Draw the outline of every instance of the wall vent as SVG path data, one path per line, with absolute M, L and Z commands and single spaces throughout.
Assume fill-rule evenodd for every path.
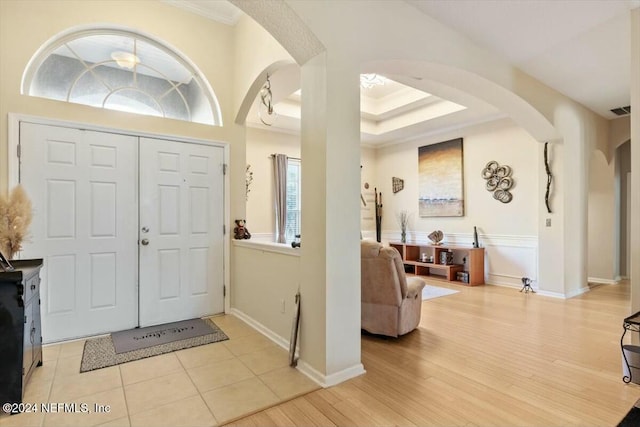
M 610 111 L 619 116 L 623 116 L 631 113 L 631 106 L 627 106 L 625 107 L 620 107 L 612 109 Z

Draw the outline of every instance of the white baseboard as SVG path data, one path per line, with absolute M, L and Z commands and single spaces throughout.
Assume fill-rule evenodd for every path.
M 605 279 L 592 277 L 588 277 L 588 282 L 591 283 L 599 284 L 614 285 L 619 283 L 619 280 Z
M 569 299 L 583 294 L 590 291 L 589 286 L 586 286 L 570 292 L 564 293 L 555 292 L 542 290 L 538 290 L 536 291 L 539 295 L 563 299 Z
M 298 360 L 297 369 L 319 385 L 324 388 L 335 385 L 347 380 L 366 373 L 364 367 L 361 363 L 330 375 L 325 375 L 321 373 L 302 360 Z M 234 315 L 245 322 L 249 325 L 281 347 L 288 351 L 290 341 L 280 336 L 259 322 L 249 316 L 245 313 L 232 307 L 228 313 Z M 299 356 L 299 346 L 296 350 L 296 356 Z
M 310 378 L 325 388 L 333 386 L 366 373 L 366 371 L 361 363 L 345 369 L 336 373 L 329 375 L 324 375 L 303 361 L 298 361 L 298 369 Z
M 487 284 L 517 289 L 521 289 L 523 287 L 522 278 L 520 277 L 506 274 L 492 273 L 487 273 L 488 277 Z M 531 285 L 531 286 L 537 293 L 538 289 L 537 280 L 533 279 Z
M 566 295 L 563 293 L 549 291 L 541 290 L 537 290 L 536 292 L 538 295 L 555 298 L 563 299 L 567 299 Z
M 532 287 L 536 294 L 543 296 L 562 299 L 568 299 L 589 291 L 589 287 L 582 288 L 574 292 L 566 294 L 565 293 L 548 291 L 544 290 L 540 290 L 538 286 L 535 282 L 532 283 Z M 491 282 L 487 282 L 487 285 L 491 285 L 505 287 L 514 289 L 521 290 L 523 285 L 520 279 L 518 279 L 519 283 L 513 282 L 492 280 Z M 489 275 L 491 276 L 508 277 L 504 275 Z
M 584 286 L 584 287 L 571 291 L 565 294 L 566 296 L 566 298 L 572 298 L 583 294 L 590 291 L 589 287 L 588 286 Z
M 231 308 L 229 313 L 234 315 L 248 324 L 259 332 L 261 333 L 278 345 L 288 351 L 289 351 L 289 345 L 290 341 L 283 338 L 259 322 L 258 322 L 243 312 L 235 308 Z

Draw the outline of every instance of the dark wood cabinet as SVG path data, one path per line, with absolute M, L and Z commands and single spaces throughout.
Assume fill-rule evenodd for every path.
M 42 344 L 40 314 L 40 278 L 39 273 L 42 266 L 42 259 L 12 261 L 15 270 L 11 272 L 3 272 L 0 268 L 0 403 L 18 403 L 22 401 L 26 385 L 35 367 L 42 365 Z

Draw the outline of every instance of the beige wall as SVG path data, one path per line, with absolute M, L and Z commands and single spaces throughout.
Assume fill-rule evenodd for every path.
M 248 16 L 241 16 L 235 28 L 235 36 L 233 49 L 234 88 L 233 95 L 234 119 L 240 124 L 244 123 L 252 103 L 264 83 L 267 72 L 272 73 L 282 66 L 294 63 L 293 59 L 275 39 L 261 26 Z
M 255 237 L 265 238 L 273 235 L 275 222 L 274 215 L 274 186 L 272 154 L 285 154 L 290 157 L 300 158 L 300 136 L 272 131 L 253 128 L 247 128 L 247 164 L 251 165 L 253 173 L 253 178 L 247 203 L 246 216 L 248 228 Z
M 629 236 L 631 244 L 629 250 L 629 263 L 631 279 L 631 313 L 640 309 L 640 190 L 640 166 L 640 107 L 640 62 L 640 8 L 635 8 L 630 12 L 631 28 L 631 98 L 631 103 L 633 107 L 631 115 L 631 128 L 630 137 L 632 146 L 631 153 L 631 170 L 636 171 L 631 177 L 630 186 L 633 190 L 631 194 L 631 212 Z
M 234 75 L 231 67 L 233 60 L 233 28 L 158 2 L 140 1 L 72 1 L 39 0 L 27 1 L 8 0 L 0 2 L 0 50 L 2 57 L 0 68 L 0 189 L 4 191 L 7 187 L 7 113 L 12 112 L 91 124 L 128 130 L 183 136 L 229 142 L 238 137 L 238 133 L 233 124 L 234 113 L 231 107 Z M 20 95 L 20 85 L 23 72 L 28 62 L 41 45 L 59 33 L 73 27 L 98 23 L 106 23 L 132 28 L 163 41 L 180 51 L 198 66 L 215 91 L 221 106 L 224 127 L 216 127 L 145 116 L 135 115 Z M 232 183 L 232 194 L 238 194 L 242 187 Z M 232 159 L 236 152 L 232 146 Z
M 411 217 L 409 229 L 411 237 L 415 231 L 423 238 L 432 231 L 438 229 L 446 233 L 471 233 L 476 225 L 480 234 L 530 236 L 537 236 L 537 198 L 539 177 L 538 168 L 538 143 L 526 132 L 508 120 L 479 127 L 471 131 L 457 132 L 419 140 L 415 142 L 380 149 L 377 154 L 377 185 L 383 196 L 383 230 L 400 233 L 396 215 L 402 210 L 407 210 Z M 418 212 L 418 147 L 463 136 L 463 156 L 465 212 L 464 217 L 420 218 Z M 511 166 L 515 183 L 512 202 L 504 204 L 493 199 L 492 194 L 485 189 L 485 181 L 481 176 L 482 170 L 491 159 L 501 164 Z M 406 181 L 404 190 L 395 194 L 391 191 L 392 176 L 400 177 Z
M 248 316 L 254 325 L 259 326 L 280 344 L 288 344 L 291 328 L 295 296 L 300 284 L 300 255 L 288 255 L 267 250 L 256 247 L 243 247 L 241 242 L 233 245 L 232 269 L 235 273 L 235 285 L 231 302 L 232 308 Z
M 274 232 L 273 183 L 273 170 L 271 154 L 278 153 L 286 154 L 291 157 L 300 158 L 300 136 L 291 134 L 256 128 L 248 128 L 246 133 L 247 139 L 246 157 L 253 173 L 253 178 L 247 203 L 246 214 L 247 226 L 255 238 L 266 239 L 272 237 Z M 361 190 L 364 197 L 369 191 L 372 197 L 374 188 L 376 184 L 376 149 L 369 147 L 361 147 Z M 375 230 L 375 221 L 367 218 L 374 218 L 373 202 L 366 207 L 361 206 L 361 228 L 364 232 Z M 369 183 L 370 187 L 367 191 L 364 187 L 365 182 Z
M 629 278 L 631 274 L 630 255 L 631 217 L 630 213 L 632 200 L 631 193 L 631 142 L 628 141 L 616 148 L 615 155 L 615 175 L 617 196 L 617 226 L 619 262 L 617 274 L 621 277 Z
M 361 147 L 361 163 L 362 167 L 361 172 L 361 195 L 365 198 L 366 206 L 360 201 L 361 217 L 361 227 L 364 237 L 366 237 L 373 232 L 375 237 L 375 204 L 373 199 L 374 195 L 374 188 L 377 184 L 377 152 L 373 147 Z M 368 184 L 369 188 L 365 188 L 365 184 Z
M 617 118 L 609 121 L 609 134 L 608 138 L 609 144 L 608 150 L 606 154 L 608 162 L 609 161 L 614 158 L 616 149 L 624 143 L 630 140 L 631 127 L 630 116 L 624 116 L 626 117 Z
M 367 147 L 361 147 L 361 190 L 368 199 L 376 186 L 384 195 L 383 229 L 387 239 L 400 233 L 395 214 L 404 208 L 412 214 L 409 237 L 423 239 L 434 229 L 442 229 L 445 233 L 469 235 L 476 224 L 480 234 L 495 239 L 505 238 L 524 239 L 532 244 L 537 240 L 538 202 L 537 198 L 546 176 L 541 168 L 541 146 L 525 131 L 508 120 L 503 120 L 492 124 L 479 126 L 466 132 L 449 134 L 400 145 L 393 145 L 378 149 Z M 458 218 L 419 218 L 417 210 L 417 151 L 419 146 L 460 136 L 464 139 L 465 216 Z M 613 164 L 609 165 L 599 150 L 592 155 L 589 200 L 589 278 L 593 281 L 607 282 L 614 280 L 614 221 Z M 253 233 L 273 234 L 272 181 L 270 155 L 276 151 L 299 157 L 299 141 L 297 136 L 250 128 L 247 132 L 247 161 L 254 171 L 254 180 L 247 207 L 247 217 Z M 513 190 L 514 200 L 507 205 L 496 202 L 484 188 L 484 182 L 479 172 L 490 159 L 512 166 L 516 185 Z M 507 272 L 535 277 L 535 258 L 531 250 L 511 249 L 513 257 L 494 252 L 491 266 L 495 272 Z M 374 237 L 375 221 L 365 219 L 374 213 L 361 208 L 362 218 L 361 227 L 365 237 Z M 391 190 L 391 179 L 393 175 L 405 179 L 405 189 L 394 195 Z M 369 183 L 369 190 L 364 189 L 364 182 Z
M 446 240 L 455 244 L 471 245 L 473 241 L 473 226 L 477 227 L 480 245 L 485 248 L 485 279 L 487 283 L 521 288 L 521 277 L 534 278 L 534 287 L 539 287 L 538 266 L 538 196 L 541 180 L 540 157 L 542 145 L 510 120 L 506 119 L 461 131 L 457 131 L 404 144 L 379 149 L 376 154 L 377 186 L 383 194 L 383 240 L 398 240 L 401 234 L 396 214 L 405 209 L 410 215 L 408 239 L 428 242 L 427 234 L 435 230 L 443 230 Z M 461 217 L 419 218 L 418 209 L 418 147 L 459 137 L 463 137 L 464 208 L 466 213 Z M 482 170 L 490 160 L 512 167 L 515 184 L 512 190 L 513 200 L 507 204 L 496 201 L 490 192 L 485 189 L 485 181 L 481 176 Z M 392 176 L 405 179 L 405 189 L 395 194 L 391 191 Z
M 599 151 L 594 151 L 591 157 L 590 166 L 589 193 L 589 209 L 588 224 L 589 228 L 588 275 L 590 282 L 601 283 L 611 283 L 615 281 L 615 256 L 616 252 L 615 243 L 615 196 L 614 192 L 615 178 L 615 162 L 608 163 L 603 152 Z
M 369 2 L 365 11 L 357 2 L 311 2 L 289 1 L 289 5 L 303 18 L 328 51 L 360 63 L 362 69 L 383 74 L 411 76 L 419 89 L 421 80 L 433 80 L 466 92 L 491 104 L 505 113 L 540 142 L 549 141 L 554 142 L 555 170 L 555 210 L 550 217 L 554 225 L 547 229 L 543 222 L 538 223 L 538 234 L 540 253 L 540 284 L 548 295 L 571 297 L 587 290 L 587 204 L 589 156 L 593 148 L 601 146 L 602 138 L 608 131 L 608 124 L 606 120 L 514 67 L 498 55 L 483 48 L 407 4 L 402 2 Z M 544 221 L 544 203 L 538 203 L 539 220 Z M 379 31 L 378 22 L 384 22 L 385 31 Z M 424 40 L 439 40 L 436 44 Z M 297 41 L 289 40 L 292 46 Z
M 289 55 L 249 20 L 241 21 L 236 33 L 229 27 L 157 2 L 131 0 L 126 2 L 111 1 L 1 0 L 0 8 L 0 192 L 7 189 L 7 112 L 15 112 L 155 133 L 179 135 L 231 142 L 231 219 L 245 216 L 244 170 L 246 161 L 243 129 L 233 125 L 239 106 L 252 97 L 259 74 L 275 63 L 291 60 Z M 425 17 L 408 4 L 393 2 L 371 2 L 365 16 L 357 2 L 291 2 L 291 6 L 330 49 L 330 77 L 337 79 L 354 76 L 352 82 L 328 83 L 331 94 L 329 129 L 321 123 L 308 130 L 309 140 L 333 140 L 331 150 L 322 151 L 320 174 L 341 172 L 326 168 L 346 164 L 342 159 L 354 160 L 355 145 L 342 150 L 340 144 L 357 137 L 355 130 L 332 127 L 342 114 L 356 115 L 357 102 L 336 90 L 355 82 L 355 70 L 362 64 L 379 62 L 377 71 L 392 70 L 396 57 L 416 62 L 397 73 L 436 79 L 468 91 L 500 107 L 541 140 L 558 136 L 550 122 L 559 123 L 565 118 L 558 111 L 564 108 L 573 114 L 562 131 L 566 138 L 571 138 L 571 146 L 558 145 L 554 152 L 556 180 L 555 196 L 558 200 L 551 229 L 539 228 L 538 238 L 546 240 L 541 264 L 547 270 L 548 288 L 564 295 L 575 286 L 570 281 L 582 273 L 580 263 L 565 257 L 583 245 L 568 240 L 572 233 L 563 228 L 564 216 L 568 225 L 581 214 L 582 200 L 569 199 L 571 193 L 586 197 L 583 175 L 584 141 L 591 138 L 583 128 L 586 121 L 602 122 L 592 114 L 435 21 L 424 26 Z M 225 125 L 221 128 L 126 114 L 28 97 L 19 94 L 21 75 L 30 57 L 42 43 L 68 27 L 104 22 L 133 27 L 164 40 L 182 52 L 198 65 L 218 95 Z M 439 229 L 470 233 L 474 224 L 486 232 L 507 235 L 536 235 L 530 224 L 544 220 L 540 194 L 544 190 L 527 180 L 541 175 L 541 150 L 521 129 L 507 127 L 503 130 L 496 129 L 497 140 L 487 131 L 484 136 L 463 135 L 467 139 L 497 151 L 465 149 L 465 186 L 468 208 L 467 217 L 438 221 Z M 345 300 L 355 301 L 356 287 L 325 290 L 329 283 L 353 282 L 357 274 L 357 262 L 342 262 L 337 255 L 326 263 L 324 251 L 309 252 L 308 270 L 315 272 L 329 269 L 333 276 L 322 278 L 324 288 L 308 290 L 318 301 L 315 319 L 338 323 L 357 314 Z M 512 204 L 498 205 L 478 183 L 480 167 L 495 155 L 495 160 L 512 164 L 517 182 Z M 247 275 L 246 266 L 252 257 L 238 256 L 232 251 L 234 292 L 238 292 L 238 303 L 254 294 L 257 301 L 262 291 L 260 278 Z M 376 169 L 376 184 L 385 187 L 385 210 L 392 213 L 405 202 L 417 212 L 417 196 L 400 203 L 394 201 L 390 187 L 390 176 L 410 176 L 411 169 L 389 170 L 384 167 Z M 335 348 L 348 348 L 344 353 L 360 354 L 350 335 L 335 333 L 341 326 L 330 324 L 336 328 L 324 331 L 324 325 L 313 330 L 307 324 L 308 338 L 346 344 Z M 318 223 L 332 230 L 341 220 L 339 211 L 329 206 Z M 400 147 L 384 149 L 391 157 L 414 162 Z M 345 200 L 331 197 L 331 203 L 349 203 L 357 197 L 355 183 L 352 192 L 341 192 Z M 333 239 L 349 250 L 358 244 L 347 231 L 344 238 Z M 386 213 L 384 229 L 398 229 L 393 216 Z M 436 223 L 420 219 L 417 229 L 428 232 Z M 269 261 L 261 261 L 267 275 L 279 273 Z M 323 185 L 346 182 L 333 174 Z M 255 36 L 242 37 L 243 25 L 248 25 Z M 348 185 L 356 182 L 355 172 L 346 172 Z M 370 22 L 384 22 L 389 31 L 381 31 Z M 322 118 L 327 110 L 319 106 L 312 116 Z M 635 245 L 632 263 L 638 265 L 640 253 Z M 639 13 L 635 13 L 635 40 L 638 40 Z M 409 197 L 410 188 L 406 187 L 396 200 Z M 328 352 L 330 346 L 318 346 L 308 348 Z M 481 205 L 490 206 L 489 215 L 479 211 Z M 638 135 L 638 120 L 634 121 L 632 135 Z M 317 232 L 318 241 L 323 241 L 326 229 Z M 442 136 L 430 140 L 435 142 L 457 136 Z M 579 162 L 568 163 L 575 151 Z M 638 98 L 638 81 L 636 77 L 634 99 Z M 635 237 L 640 231 L 637 221 L 633 227 Z M 412 156 L 426 139 L 412 148 Z M 344 169 L 353 170 L 354 162 L 349 162 Z M 346 290 L 354 294 L 339 299 Z M 290 44 L 304 44 L 305 40 L 296 40 Z M 571 186 L 573 176 L 580 185 Z M 423 40 L 439 40 L 430 45 Z M 408 29 L 415 37 L 406 38 Z M 377 153 L 377 161 L 382 164 L 382 157 Z M 391 11 L 396 19 L 388 19 Z M 640 205 L 636 196 L 634 206 Z

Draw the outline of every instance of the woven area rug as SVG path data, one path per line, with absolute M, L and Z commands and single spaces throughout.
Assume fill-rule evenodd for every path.
M 440 297 L 453 294 L 460 292 L 459 291 L 446 288 L 429 285 L 425 285 L 422 292 L 422 300 L 426 300 Z
M 107 336 L 88 340 L 85 343 L 82 360 L 80 368 L 81 373 L 145 358 L 193 347 L 212 343 L 220 341 L 228 340 L 228 338 L 211 319 L 205 319 L 212 332 L 205 335 L 198 336 L 144 348 L 136 350 L 117 354 L 111 336 Z

